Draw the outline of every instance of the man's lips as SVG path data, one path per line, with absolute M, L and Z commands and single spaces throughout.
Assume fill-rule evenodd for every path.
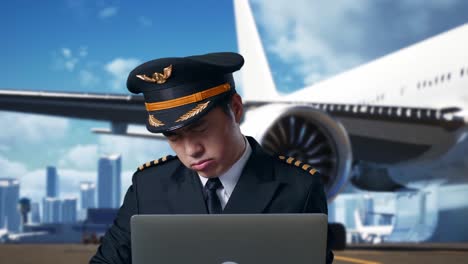
M 207 159 L 194 163 L 192 163 L 191 166 L 194 170 L 201 171 L 202 171 L 210 165 L 214 161 L 211 159 Z

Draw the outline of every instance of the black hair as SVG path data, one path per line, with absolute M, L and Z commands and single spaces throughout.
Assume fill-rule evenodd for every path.
M 222 99 L 218 102 L 218 107 L 220 107 L 223 112 L 230 117 L 232 116 L 231 111 L 231 100 L 235 92 L 233 93 L 231 93 Z

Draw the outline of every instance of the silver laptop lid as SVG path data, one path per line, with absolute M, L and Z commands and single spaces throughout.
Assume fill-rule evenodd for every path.
M 327 216 L 323 214 L 290 214 L 226 215 L 134 215 L 131 220 L 132 260 L 134 264 L 164 263 L 185 264 L 192 263 L 215 264 L 254 264 L 265 263 L 272 264 L 297 263 L 325 263 L 327 228 Z

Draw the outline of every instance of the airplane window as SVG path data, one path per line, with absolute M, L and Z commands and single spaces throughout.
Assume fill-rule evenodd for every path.
M 428 81 L 428 86 L 431 86 L 432 84 L 432 82 L 430 81 Z
M 442 75 L 440 80 L 442 81 L 440 82 L 443 82 L 445 77 L 446 76 Z
M 421 88 L 420 87 L 420 82 L 418 82 L 417 85 L 417 89 Z
M 434 82 L 436 85 L 438 82 L 438 77 L 435 77 Z
M 447 81 L 451 79 L 451 73 L 448 73 L 447 76 Z
M 423 81 L 422 87 L 425 87 L 426 85 L 426 81 Z
M 461 69 L 460 74 L 462 77 L 464 74 L 464 69 Z

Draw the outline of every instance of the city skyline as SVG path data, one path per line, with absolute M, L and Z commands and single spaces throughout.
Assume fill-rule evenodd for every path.
M 96 171 L 96 176 L 94 181 L 81 181 L 76 188 L 75 195 L 64 195 L 60 193 L 60 173 L 56 167 L 48 165 L 44 169 L 45 191 L 42 196 L 31 200 L 31 206 L 29 214 L 32 223 L 72 223 L 86 218 L 86 209 L 91 208 L 97 208 L 98 198 L 96 194 L 96 185 L 98 181 L 99 171 Z M 20 199 L 21 181 L 15 178 L 0 178 L 0 230 L 3 226 L 10 231 L 16 232 L 20 230 L 20 215 L 18 210 L 18 203 Z M 121 159 L 121 154 L 112 154 L 112 155 L 100 157 L 95 163 L 103 163 L 104 176 L 108 176 L 112 178 L 106 179 L 112 186 L 112 191 L 103 188 L 104 192 L 109 191 L 109 206 L 103 206 L 106 208 L 119 208 L 123 195 L 119 192 L 125 192 L 121 183 L 121 167 L 120 163 Z M 31 196 L 27 195 L 22 196 L 25 199 L 30 199 Z M 104 172 L 109 169 L 108 173 Z

